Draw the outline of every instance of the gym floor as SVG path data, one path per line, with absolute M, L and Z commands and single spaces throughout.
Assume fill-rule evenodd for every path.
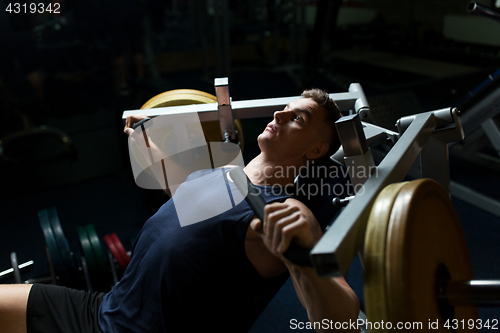
M 139 188 L 134 183 L 128 159 L 127 138 L 122 132 L 123 126 L 121 115 L 124 110 L 137 109 L 152 96 L 163 91 L 183 88 L 199 90 L 214 94 L 213 80 L 217 75 L 214 69 L 193 68 L 180 71 L 172 70 L 130 81 L 127 93 L 116 89 L 114 72 L 98 62 L 91 70 L 79 68 L 70 79 L 48 72 L 46 84 L 46 98 L 43 103 L 20 104 L 20 111 L 36 105 L 25 113 L 33 126 L 46 126 L 64 131 L 72 141 L 74 150 L 72 154 L 45 161 L 12 161 L 0 163 L 0 206 L 2 231 L 0 235 L 0 271 L 10 267 L 9 253 L 16 252 L 20 263 L 34 259 L 34 266 L 21 273 L 24 280 L 48 276 L 50 272 L 45 250 L 45 244 L 37 213 L 41 209 L 56 207 L 63 228 L 76 257 L 80 256 L 77 227 L 92 223 L 101 239 L 104 235 L 116 232 L 127 250 L 131 249 L 135 237 L 146 220 L 152 215 L 165 197 Z M 450 59 L 436 53 L 416 56 L 410 52 L 392 52 L 389 56 L 379 50 L 368 50 L 361 56 L 353 49 L 334 51 L 323 67 L 313 69 L 281 66 L 281 71 L 259 61 L 234 61 L 231 67 L 229 86 L 233 101 L 249 99 L 294 96 L 299 95 L 303 88 L 318 87 L 333 93 L 347 91 L 349 83 L 358 82 L 362 84 L 375 117 L 380 125 L 393 129 L 394 121 L 403 115 L 432 110 L 455 104 L 497 68 L 498 59 L 484 61 L 469 54 Z M 452 198 L 462 224 L 470 253 L 475 279 L 500 279 L 498 256 L 500 252 L 500 219 L 465 202 Z M 500 184 L 498 158 L 488 145 L 481 152 L 491 157 L 489 166 L 461 158 L 458 154 L 450 153 L 451 179 L 500 201 Z M 307 316 L 297 298 L 289 279 L 256 322 L 251 332 L 288 332 L 290 319 L 307 322 Z M 254 119 L 242 121 L 245 138 L 244 158 L 246 163 L 258 153 L 256 138 L 270 119 Z M 165 55 L 164 50 L 154 51 L 174 62 L 172 54 L 184 52 L 185 30 L 179 28 L 154 35 L 154 41 L 165 39 L 170 42 L 169 56 Z M 363 303 L 363 271 L 358 259 L 352 263 L 347 279 Z M 485 319 L 500 319 L 500 309 L 480 307 L 480 318 Z M 50 143 L 37 148 L 49 152 L 58 144 Z M 13 283 L 12 278 L 4 278 L 0 283 Z

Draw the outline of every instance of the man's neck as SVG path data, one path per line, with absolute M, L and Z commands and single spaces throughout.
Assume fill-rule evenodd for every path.
M 266 158 L 263 153 L 261 153 L 247 164 L 244 169 L 248 177 L 253 184 L 259 185 L 276 186 L 274 185 L 285 186 L 290 186 L 294 184 L 294 180 L 302 164 L 297 162 L 295 166 L 293 163 L 283 164 Z

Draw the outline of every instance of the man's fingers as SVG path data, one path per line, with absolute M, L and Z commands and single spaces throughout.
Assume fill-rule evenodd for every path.
M 267 228 L 271 223 L 271 221 L 268 221 L 271 214 L 272 214 L 277 211 L 284 209 L 288 207 L 288 205 L 283 203 L 273 203 L 265 205 L 264 210 L 264 219 L 263 223 L 264 233 L 266 233 L 268 229 Z
M 263 224 L 261 220 L 256 217 L 254 217 L 250 224 L 251 229 L 257 232 L 262 234 L 263 232 L 262 224 Z
M 296 221 L 300 218 L 300 211 L 295 211 L 290 214 L 285 216 L 278 221 L 275 226 L 272 241 L 272 246 L 273 250 L 280 253 L 284 252 L 283 246 L 287 246 L 284 248 L 287 248 L 291 240 L 289 233 L 284 233 L 285 228 Z
M 282 216 L 288 207 L 289 206 L 277 205 L 266 205 L 264 211 L 264 219 L 263 223 L 264 233 L 270 238 L 268 239 L 272 239 L 273 230 L 275 222 Z
M 126 121 L 125 126 L 130 128 L 136 120 L 133 120 L 135 119 L 131 116 L 128 116 L 126 119 Z
M 271 203 L 264 206 L 264 215 L 266 216 L 275 211 L 288 207 L 290 206 L 284 203 L 280 203 L 276 202 L 277 203 Z
M 308 223 L 303 219 L 299 219 L 299 220 L 286 226 L 282 230 L 282 237 L 283 241 L 278 247 L 278 252 L 283 253 L 287 250 L 293 240 L 300 247 L 307 249 L 311 249 L 314 245 L 314 240 L 310 232 L 310 227 Z
M 147 117 L 146 115 L 132 115 L 134 116 L 129 116 L 126 118 L 124 132 L 129 135 L 133 132 L 133 129 L 131 127 L 136 123 Z
M 274 238 L 280 235 L 275 235 L 280 233 L 283 226 L 278 223 L 284 218 L 286 223 L 286 218 L 296 212 L 298 209 L 295 207 L 286 206 L 286 207 L 272 212 L 265 216 L 264 231 L 270 242 L 274 245 Z M 277 248 L 274 246 L 271 247 L 275 250 Z

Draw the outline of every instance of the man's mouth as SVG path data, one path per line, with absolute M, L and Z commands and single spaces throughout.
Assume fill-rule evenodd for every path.
M 266 128 L 266 130 L 270 131 L 276 134 L 277 134 L 277 132 L 275 128 L 272 124 L 268 124 Z

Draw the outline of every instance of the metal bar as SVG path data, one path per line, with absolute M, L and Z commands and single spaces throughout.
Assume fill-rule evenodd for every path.
M 465 134 L 466 137 L 469 137 L 471 133 L 477 129 L 485 121 L 493 117 L 494 117 L 500 113 L 500 87 L 496 87 L 491 92 L 472 105 L 469 109 L 463 110 L 463 116 L 461 116 Z
M 491 118 L 489 118 L 480 125 L 483 129 L 494 148 L 500 156 L 500 131 L 495 121 Z
M 354 83 L 349 86 L 349 92 L 354 93 L 359 95 L 359 96 L 356 101 L 354 106 L 354 110 L 355 112 L 360 114 L 360 116 L 361 120 L 366 121 L 370 118 L 370 110 L 368 102 L 363 90 L 360 84 L 356 83 Z
M 14 269 L 12 268 L 10 268 L 1 272 L 0 273 L 0 278 L 4 277 L 5 276 L 14 272 Z M 21 269 L 25 268 L 34 264 L 34 261 L 32 260 L 29 261 L 19 265 L 19 269 Z
M 221 136 L 221 140 L 224 141 L 227 133 L 231 138 L 234 142 L 236 138 L 234 127 L 234 117 L 233 112 L 231 106 L 229 90 L 228 83 L 228 78 L 217 78 L 214 83 L 217 98 L 219 122 Z
M 360 120 L 360 115 L 356 113 L 354 114 L 340 118 L 335 124 L 343 148 L 345 164 L 349 173 L 353 188 L 355 193 L 360 190 L 365 182 L 369 177 L 370 171 L 376 168 L 371 151 L 369 149 L 368 145 L 362 124 Z
M 471 1 L 467 6 L 467 10 L 472 13 L 492 19 L 498 22 L 500 22 L 500 13 L 493 9 L 489 7 L 479 4 L 474 1 Z
M 422 150 L 420 156 L 421 174 L 421 178 L 430 178 L 436 180 L 449 195 L 450 191 L 449 157 L 447 143 L 432 136 Z
M 472 280 L 470 281 L 450 281 L 445 283 L 443 293 L 438 295 L 438 300 L 446 301 L 449 304 L 453 306 L 491 306 L 495 307 L 500 306 L 500 280 Z
M 272 116 L 274 112 L 281 109 L 289 103 L 302 97 L 300 96 L 287 97 L 236 101 L 232 101 L 231 104 L 236 119 L 254 118 L 263 117 L 268 117 Z M 210 103 L 208 104 L 199 104 L 165 107 L 148 109 L 130 110 L 124 111 L 121 119 L 126 120 L 127 116 L 144 114 L 149 117 L 154 117 L 162 115 L 173 114 L 198 113 L 201 121 L 218 121 L 218 116 L 217 112 L 218 108 L 218 103 Z M 335 101 L 343 113 L 350 110 L 355 110 L 355 104 L 362 94 L 359 90 L 354 92 L 336 93 L 328 94 Z
M 368 123 L 362 122 L 363 128 L 364 133 L 367 141 L 368 147 L 374 147 L 381 144 L 386 144 L 389 139 L 391 144 L 396 142 L 399 136 L 398 132 L 391 131 L 381 127 Z M 343 147 L 340 148 L 332 157 L 335 161 L 343 163 L 344 158 L 344 154 Z
M 368 149 L 368 145 L 360 119 L 358 113 L 353 115 L 345 116 L 340 118 L 335 124 L 338 133 L 343 147 L 345 156 L 352 156 L 361 155 L 365 153 Z
M 311 252 L 312 261 L 317 274 L 322 277 L 345 275 L 351 262 L 359 250 L 363 249 L 364 238 L 368 217 L 375 199 L 382 189 L 391 183 L 403 180 L 414 161 L 431 135 L 436 126 L 436 120 L 432 113 L 417 115 L 405 132 L 378 166 L 376 175 L 372 175 L 365 183 L 363 195 L 357 195 L 341 213 L 333 224 L 329 228 Z
M 465 186 L 453 181 L 450 182 L 451 195 L 456 198 L 468 203 L 500 218 L 500 202 L 494 199 L 473 190 Z
M 209 103 L 207 104 L 197 104 L 181 106 L 162 107 L 149 109 L 144 109 L 132 110 L 124 111 L 122 118 L 124 121 L 128 116 L 135 115 L 145 115 L 149 117 L 155 117 L 165 115 L 177 114 L 198 113 L 200 117 L 200 121 L 218 121 L 217 103 Z
M 450 107 L 423 113 L 422 114 L 433 114 L 436 119 L 436 128 L 446 128 L 451 124 L 455 124 L 455 129 L 458 125 L 460 131 L 461 127 L 460 121 L 459 123 L 460 118 L 458 116 L 458 110 L 454 108 L 448 108 Z M 403 117 L 397 120 L 396 125 L 399 133 L 402 134 L 411 123 L 412 123 L 416 116 L 421 115 L 420 114 Z M 464 138 L 462 136 L 458 136 L 456 140 L 460 140 Z
M 370 147 L 374 147 L 380 144 L 384 144 L 388 141 L 395 143 L 399 137 L 399 133 L 386 129 L 385 128 L 368 123 L 362 122 L 364 132 L 367 139 L 368 145 Z
M 18 284 L 22 283 L 21 280 L 21 278 L 20 271 L 17 259 L 17 255 L 16 252 L 12 252 L 10 255 L 11 265 L 12 265 L 15 283 Z

